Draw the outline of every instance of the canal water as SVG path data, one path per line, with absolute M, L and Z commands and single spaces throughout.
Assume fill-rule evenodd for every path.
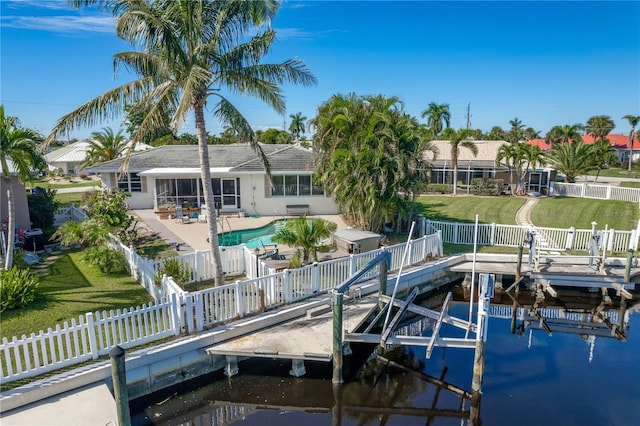
M 137 425 L 290 425 L 295 426 L 332 425 L 460 425 L 468 422 L 469 402 L 448 389 L 424 380 L 425 375 L 442 380 L 452 387 L 471 391 L 474 350 L 470 349 L 435 348 L 429 360 L 425 356 L 425 347 L 390 348 L 378 359 L 371 347 L 353 346 L 347 384 L 335 388 L 331 382 L 331 367 L 327 364 L 306 363 L 307 373 L 302 379 L 289 376 L 290 362 L 256 359 L 240 362 L 240 374 L 229 379 L 218 373 L 192 381 L 132 403 L 132 424 Z M 479 423 L 486 425 L 640 425 L 640 313 L 629 314 L 627 340 L 556 332 L 549 336 L 544 330 L 518 329 L 512 335 L 510 318 L 489 318 Z M 449 314 L 462 318 L 468 315 L 468 304 L 458 303 L 450 307 Z M 460 337 L 460 330 L 443 324 L 440 336 Z M 597 306 L 600 298 L 585 293 L 582 300 Z M 390 359 L 412 370 L 400 369 L 389 365 L 384 359 Z

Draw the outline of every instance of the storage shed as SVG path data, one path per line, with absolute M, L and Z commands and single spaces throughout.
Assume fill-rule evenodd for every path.
M 369 231 L 364 231 L 352 228 L 347 228 L 336 231 L 333 235 L 337 248 L 342 249 L 351 254 L 355 254 L 374 250 L 379 248 L 380 242 L 383 236 Z

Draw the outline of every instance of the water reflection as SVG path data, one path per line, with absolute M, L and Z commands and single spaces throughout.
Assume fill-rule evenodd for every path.
M 389 348 L 379 357 L 371 347 L 357 346 L 345 367 L 352 367 L 352 372 L 345 372 L 348 382 L 338 388 L 331 384 L 331 367 L 325 364 L 308 363 L 305 378 L 289 377 L 290 362 L 255 359 L 242 362 L 239 375 L 228 379 L 220 373 L 138 402 L 132 408 L 133 424 L 182 425 L 268 424 L 289 425 L 425 425 L 467 425 L 472 414 L 480 416 L 472 423 L 496 425 L 529 425 L 552 424 L 575 425 L 640 425 L 640 411 L 636 408 L 638 397 L 640 339 L 636 330 L 640 324 L 638 299 L 623 304 L 614 296 L 611 305 L 602 305 L 602 295 L 573 291 L 563 292 L 538 304 L 534 314 L 530 309 L 536 302 L 536 294 L 522 290 L 517 297 L 515 315 L 512 300 L 504 294 L 497 294 L 492 303 L 486 352 L 482 400 L 471 408 L 470 393 L 473 359 L 473 350 L 436 347 L 430 359 L 425 359 L 425 347 Z M 399 333 L 429 335 L 434 321 L 424 318 L 402 323 Z M 464 293 L 461 289 L 455 293 L 458 302 L 451 305 L 450 314 L 465 318 L 468 305 L 464 304 Z M 445 324 L 442 331 L 448 335 L 463 334 L 460 330 Z M 552 331 L 549 335 L 542 322 Z

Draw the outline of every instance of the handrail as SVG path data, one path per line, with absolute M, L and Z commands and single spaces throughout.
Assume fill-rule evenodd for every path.
M 391 253 L 385 250 L 373 259 L 359 271 L 354 275 L 347 280 L 339 287 L 336 290 L 337 293 L 344 293 L 350 286 L 356 282 L 365 274 L 375 267 L 379 263 L 385 260 L 390 263 L 391 259 Z

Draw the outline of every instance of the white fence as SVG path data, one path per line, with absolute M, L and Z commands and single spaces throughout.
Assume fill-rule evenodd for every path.
M 609 200 L 615 200 L 640 203 L 640 188 L 630 188 L 614 186 L 583 183 L 568 183 L 554 182 L 552 188 L 552 195 L 586 198 Z
M 255 257 L 254 253 L 243 246 L 238 248 L 226 247 L 223 253 L 224 265 L 232 270 L 247 269 L 246 273 L 251 279 L 192 293 L 185 292 L 169 277 L 163 277 L 158 287 L 154 282 L 160 262 L 144 259 L 129 248 L 112 239 L 109 245 L 124 252 L 129 262 L 132 273 L 156 300 L 155 304 L 129 310 L 91 313 L 56 328 L 9 340 L 4 338 L 0 347 L 0 369 L 3 382 L 10 382 L 44 373 L 105 355 L 116 345 L 128 347 L 186 332 L 193 333 L 226 321 L 238 318 L 328 291 L 344 282 L 379 254 L 381 249 L 391 252 L 390 270 L 400 269 L 405 243 L 364 253 L 276 273 Z M 441 232 L 410 241 L 405 265 L 417 264 L 442 254 Z M 181 261 L 191 266 L 196 276 L 204 277 L 210 272 L 205 265 L 207 252 L 198 252 L 178 257 Z M 377 274 L 375 268 L 364 276 L 363 281 Z
M 606 233 L 606 238 L 601 239 L 606 245 L 606 249 L 610 252 L 623 252 L 629 249 L 635 250 L 638 246 L 638 240 L 640 236 L 638 229 L 630 231 L 622 231 L 611 229 L 596 231 L 592 229 L 581 229 L 571 228 L 565 229 L 497 224 L 493 223 L 489 224 L 479 223 L 477 245 L 485 245 L 515 247 L 525 243 L 528 233 L 533 231 L 536 238 L 537 248 L 544 250 L 565 250 L 588 251 L 591 238 L 596 232 Z M 441 231 L 443 243 L 449 243 L 467 245 L 473 244 L 474 239 L 475 223 L 444 222 L 425 220 L 425 226 L 430 232 Z
M 29 336 L 24 335 L 20 338 L 14 337 L 9 341 L 5 336 L 0 347 L 2 381 L 8 382 L 31 377 L 88 360 L 95 359 L 106 354 L 117 345 L 125 348 L 142 344 L 169 336 L 178 335 L 180 329 L 177 319 L 176 296 L 173 303 L 164 301 L 135 308 L 114 311 L 89 313 L 72 320 L 71 324 L 64 322 L 63 326 L 57 325 L 54 329 L 50 328 L 45 332 L 33 333 Z
M 55 214 L 55 218 L 54 222 L 56 226 L 69 221 L 73 221 L 78 222 L 89 217 L 87 215 L 82 209 L 75 206 L 76 205 L 72 205 L 68 207 L 61 207 L 56 210 Z

